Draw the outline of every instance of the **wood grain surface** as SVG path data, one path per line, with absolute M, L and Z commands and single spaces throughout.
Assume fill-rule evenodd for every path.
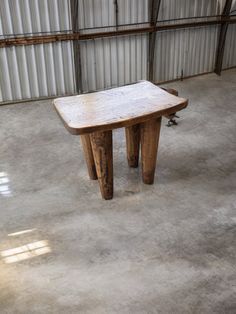
M 84 155 L 87 166 L 90 179 L 94 180 L 98 179 L 97 178 L 96 168 L 91 145 L 90 136 L 86 134 L 85 135 L 81 135 L 81 141 L 84 153 Z
M 113 195 L 113 154 L 112 135 L 112 131 L 106 131 L 104 132 L 95 132 L 90 135 L 91 142 L 96 168 L 101 193 L 103 198 L 107 200 L 112 199 Z
M 138 167 L 139 161 L 140 140 L 140 126 L 141 125 L 138 124 L 128 127 L 125 128 L 126 138 L 127 158 L 129 166 L 134 168 Z
M 143 182 L 146 184 L 153 184 L 154 180 L 157 156 L 159 140 L 161 124 L 162 117 L 159 118 L 150 120 L 145 122 L 141 124 L 141 148 L 142 170 L 142 174 Z
M 146 121 L 158 117 L 176 112 L 186 107 L 188 103 L 186 99 L 175 96 L 147 81 L 141 81 L 138 83 L 108 90 L 75 96 L 59 98 L 54 100 L 54 104 L 57 111 L 69 131 L 73 134 L 83 134 L 100 131 L 110 130 L 122 127 L 126 127 Z

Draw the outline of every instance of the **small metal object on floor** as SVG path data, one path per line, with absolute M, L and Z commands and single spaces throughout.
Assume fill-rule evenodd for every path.
M 168 127 L 170 127 L 174 125 L 177 126 L 178 124 L 176 120 L 176 118 L 181 118 L 175 114 L 171 115 L 165 118 L 169 119 L 166 125 Z

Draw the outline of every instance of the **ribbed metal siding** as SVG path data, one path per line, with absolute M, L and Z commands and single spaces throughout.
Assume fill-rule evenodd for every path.
M 224 53 L 223 64 L 222 68 L 225 69 L 231 68 L 236 66 L 236 24 L 230 24 L 228 28 L 225 45 L 225 49 Z M 231 15 L 236 15 L 236 0 L 233 0 L 232 3 L 231 11 Z
M 226 0 L 162 0 L 161 3 L 159 16 L 158 20 L 166 20 L 173 19 L 190 17 L 209 16 L 221 14 Z
M 78 11 L 79 17 L 79 27 L 80 29 L 89 28 L 97 28 L 105 26 L 111 26 L 115 25 L 115 11 L 114 0 L 80 0 L 79 3 L 79 13 Z
M 116 9 L 114 0 L 79 0 L 79 27 L 80 29 L 96 27 L 96 28 L 108 26 L 116 26 L 116 20 L 115 11 Z M 137 23 L 141 23 L 148 22 L 148 0 L 132 0 L 126 1 L 122 0 L 118 0 L 118 21 L 117 21 L 119 25 Z
M 81 57 L 83 85 L 83 91 L 85 92 L 118 86 L 135 82 L 141 79 L 147 79 L 147 64 L 148 42 L 148 35 L 127 36 L 114 38 L 109 38 L 93 40 L 81 43 Z M 84 0 L 79 2 L 80 28 L 112 26 L 116 25 L 114 0 Z M 118 0 L 118 25 L 137 23 L 148 22 L 148 0 L 129 0 L 131 1 Z
M 224 56 L 223 63 L 223 69 L 225 69 L 236 66 L 236 24 L 231 24 L 233 25 L 229 25 L 229 26 L 226 39 Z
M 40 32 L 50 32 L 70 29 L 69 8 L 69 1 L 61 0 L 17 0 L 1 0 L 0 10 L 2 34 L 1 32 L 0 35 L 7 35 L 20 34 Z
M 72 46 L 70 42 L 61 42 L 51 44 L 31 46 L 22 46 L 0 49 L 0 81 L 2 101 L 7 101 L 24 99 L 47 96 L 70 94 L 74 92 L 74 82 Z M 0 23 L 0 34 L 2 37 L 16 34 L 48 32 L 66 30 L 70 29 L 69 11 L 68 2 L 63 0 L 42 0 L 38 1 L 26 0 L 1 0 L 0 11 L 1 16 Z
M 232 2 L 232 6 L 231 11 L 233 15 L 236 15 L 236 0 L 233 0 Z
M 202 73 L 213 71 L 214 67 L 219 27 L 214 25 L 211 27 L 205 27 L 189 29 L 184 29 L 167 32 L 161 32 L 157 34 L 155 57 L 155 69 L 154 73 L 156 82 L 166 81 L 181 78 L 181 76 L 185 77 Z
M 148 46 L 147 35 L 139 35 L 135 36 L 130 36 L 107 39 L 99 39 L 81 43 L 82 72 L 83 82 L 83 88 L 84 92 L 98 90 L 115 86 L 123 85 L 137 81 L 141 79 L 147 79 L 147 54 Z
M 24 99 L 47 96 L 70 94 L 74 92 L 74 79 L 72 59 L 72 50 L 70 42 L 61 42 L 57 43 L 32 46 L 4 48 L 0 49 L 0 84 L 2 92 L 2 99 L 3 101 Z
M 132 0 L 126 1 L 122 0 L 118 0 L 119 14 L 118 24 L 122 24 L 143 23 L 148 22 L 148 0 Z

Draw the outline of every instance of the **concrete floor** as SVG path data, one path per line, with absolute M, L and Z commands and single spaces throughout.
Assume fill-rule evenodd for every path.
M 167 120 L 163 121 L 155 183 L 152 187 L 141 184 L 140 170 L 129 169 L 126 162 L 123 129 L 114 133 L 114 155 L 115 193 L 113 201 L 105 201 L 101 199 L 97 183 L 88 179 L 79 139 L 67 133 L 49 101 L 11 105 L 0 108 L 1 143 L 0 176 L 0 313 L 145 313 L 183 314 L 188 313 L 236 313 L 236 104 L 236 70 L 224 71 L 221 78 L 212 74 L 169 84 L 180 91 L 181 95 L 190 99 L 189 108 L 180 113 L 181 118 L 177 127 L 169 128 L 165 126 Z

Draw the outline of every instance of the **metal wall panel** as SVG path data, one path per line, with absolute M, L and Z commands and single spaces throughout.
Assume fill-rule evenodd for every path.
M 26 99 L 38 97 L 61 95 L 74 93 L 74 81 L 72 49 L 70 42 L 57 42 L 59 43 L 31 46 L 22 46 L 0 49 L 0 83 L 2 94 L 2 100 L 5 101 Z
M 114 0 L 79 0 L 79 29 L 90 28 L 96 28 L 108 26 L 116 26 L 116 9 Z M 126 1 L 122 0 L 117 0 L 118 8 L 118 21 L 117 21 L 119 25 L 137 23 L 141 23 L 148 22 L 148 0 L 130 0 Z
M 2 101 L 18 100 L 39 97 L 69 94 L 74 93 L 73 52 L 71 42 L 59 42 L 51 44 L 31 46 L 22 46 L 0 49 L 0 85 Z M 8 37 L 16 34 L 39 33 L 69 30 L 71 26 L 68 1 L 60 0 L 42 0 L 38 1 L 26 0 L 1 0 L 0 9 L 0 38 Z
M 208 72 L 213 71 L 214 67 L 219 28 L 218 26 L 213 26 L 209 27 L 205 27 L 189 29 L 184 29 L 167 32 L 161 32 L 157 34 L 155 54 L 155 66 L 154 77 L 156 82 L 167 81 L 180 78 Z
M 131 83 L 147 78 L 147 63 L 148 41 L 148 35 L 140 35 L 136 36 L 129 36 L 113 38 L 98 39 L 81 43 L 81 57 L 83 85 L 83 92 L 93 91 Z M 79 25 L 80 29 L 86 28 L 97 27 L 116 26 L 115 0 L 81 0 L 79 3 Z M 147 22 L 148 20 L 148 0 L 132 0 L 126 1 L 122 0 L 118 0 L 118 25 Z
M 0 104 L 3 100 L 2 93 L 2 88 L 0 84 Z
M 0 16 L 2 32 L 0 35 L 7 35 L 22 34 L 39 32 L 51 32 L 71 29 L 70 21 L 69 6 L 69 1 L 59 0 L 16 0 L 1 0 L 0 9 Z
M 147 62 L 148 40 L 147 35 L 137 35 L 135 36 L 128 36 L 116 38 L 104 39 L 99 39 L 91 41 L 83 42 L 81 44 L 82 71 L 83 83 L 83 91 L 86 92 L 123 85 L 135 82 L 142 79 L 147 79 Z
M 114 26 L 115 24 L 115 11 L 114 0 L 79 0 L 78 14 L 79 20 L 79 27 L 80 29 L 89 28 L 97 28 L 107 26 Z
M 236 15 L 236 0 L 233 0 L 232 2 L 232 6 L 231 11 L 232 15 Z
M 236 24 L 231 24 L 233 25 L 229 25 L 229 26 L 226 39 L 224 55 L 223 64 L 223 69 L 225 69 L 236 66 Z
M 3 100 L 2 91 L 2 85 L 0 81 L 0 104 Z M 2 34 L 2 27 L 1 18 L 0 21 L 0 34 Z M 1 81 L 2 74 L 1 72 L 0 75 L 0 79 Z M 1 61 L 0 63 L 0 72 L 1 70 Z M 1 50 L 0 48 L 0 52 L 1 54 Z
M 171 0 L 162 0 L 161 3 L 159 15 L 158 20 L 165 20 L 181 18 L 197 17 L 202 16 L 206 16 L 219 15 L 222 11 L 226 0 Z
M 119 15 L 118 22 L 120 24 L 144 23 L 146 22 L 147 24 L 148 20 L 148 0 L 132 0 L 126 1 L 122 0 L 118 0 Z

